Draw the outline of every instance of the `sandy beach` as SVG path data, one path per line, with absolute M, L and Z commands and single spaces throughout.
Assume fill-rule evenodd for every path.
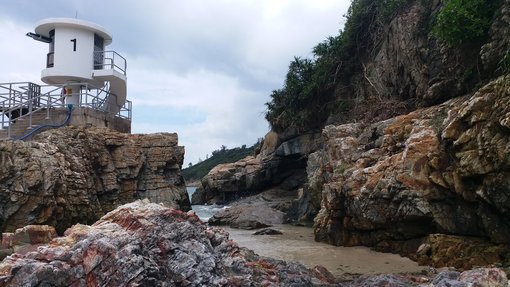
M 315 242 L 313 238 L 313 231 L 311 228 L 287 225 L 279 225 L 272 228 L 283 232 L 283 235 L 252 235 L 255 231 L 228 228 L 224 227 L 230 234 L 231 238 L 235 240 L 239 245 L 253 250 L 260 255 L 286 260 L 297 261 L 311 268 L 317 265 L 321 265 L 325 267 L 336 276 L 340 276 L 347 273 L 368 274 L 409 272 L 418 272 L 426 268 L 407 258 L 398 255 L 378 252 L 373 251 L 365 247 L 339 247 L 333 246 L 323 243 Z

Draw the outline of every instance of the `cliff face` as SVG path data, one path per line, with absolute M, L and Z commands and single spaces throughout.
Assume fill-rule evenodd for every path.
M 456 45 L 450 45 L 439 40 L 431 31 L 437 16 L 445 2 L 439 0 L 425 1 L 412 0 L 401 6 L 387 23 L 380 23 L 375 16 L 367 23 L 363 23 L 365 30 L 360 31 L 359 49 L 356 53 L 354 61 L 357 68 L 350 74 L 343 75 L 348 81 L 340 79 L 334 93 L 337 100 L 354 99 L 354 107 L 346 118 L 345 113 L 331 115 L 330 122 L 343 123 L 349 122 L 353 119 L 360 119 L 372 121 L 382 120 L 419 107 L 431 106 L 474 91 L 479 86 L 504 73 L 502 63 L 510 47 L 510 1 L 506 0 L 500 1 L 493 18 L 487 37 Z M 377 15 L 383 13 L 372 6 L 372 14 Z
M 44 132 L 28 142 L 16 141 L 0 141 L 0 231 L 13 231 L 17 228 L 30 224 L 47 224 L 55 227 L 59 233 L 76 223 L 92 223 L 119 205 L 143 198 L 186 210 L 190 209 L 189 201 L 184 182 L 180 172 L 185 149 L 177 144 L 177 134 L 128 135 L 104 129 L 68 127 Z
M 319 182 L 323 183 L 310 187 L 311 193 L 322 194 L 321 210 L 315 219 L 316 239 L 338 245 L 367 245 L 395 251 L 394 242 L 409 243 L 416 239 L 410 251 L 415 252 L 419 244 L 425 241 L 427 236 L 437 233 L 487 239 L 497 252 L 486 258 L 488 262 L 480 261 L 472 264 L 485 264 L 508 259 L 508 252 L 503 246 L 510 244 L 510 202 L 509 198 L 510 158 L 510 75 L 492 82 L 470 97 L 456 98 L 439 105 L 370 125 L 350 124 L 326 127 L 323 132 L 325 148 L 310 157 L 315 159 L 315 169 L 310 174 L 309 183 Z M 445 252 L 439 250 L 428 250 L 428 256 L 433 256 L 432 252 Z M 449 255 L 459 258 L 461 254 Z M 467 258 L 476 255 L 466 254 Z M 404 252 L 410 257 L 415 255 Z

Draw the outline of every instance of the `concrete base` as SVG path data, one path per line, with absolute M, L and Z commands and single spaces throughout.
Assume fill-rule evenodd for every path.
M 53 108 L 48 111 L 46 110 L 41 110 L 33 113 L 31 122 L 33 126 L 29 126 L 30 120 L 28 117 L 21 118 L 11 125 L 10 130 L 6 129 L 0 129 L 0 139 L 11 139 L 20 137 L 31 131 L 31 129 L 41 125 L 59 125 L 63 123 L 67 117 L 67 108 L 64 107 L 60 108 Z M 70 125 L 79 126 L 108 128 L 117 131 L 124 133 L 131 133 L 131 121 L 127 119 L 112 116 L 112 115 L 105 112 L 87 108 L 74 108 L 71 119 Z
M 105 112 L 100 111 L 88 108 L 82 108 L 74 108 L 72 114 L 70 125 L 77 126 L 85 126 L 104 127 L 121 132 L 126 133 L 131 133 L 131 122 L 130 120 L 112 116 L 112 115 Z M 52 121 L 56 124 L 62 123 L 66 119 L 67 115 L 67 111 L 66 107 L 61 109 L 56 109 L 52 111 L 50 116 Z

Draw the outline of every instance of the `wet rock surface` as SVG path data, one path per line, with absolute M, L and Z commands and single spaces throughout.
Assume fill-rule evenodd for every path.
M 147 198 L 154 202 L 161 202 L 169 206 L 186 210 L 190 209 L 189 201 L 181 171 L 184 154 L 184 147 L 178 145 L 177 135 L 168 133 L 141 135 L 124 134 L 106 129 L 75 127 L 68 127 L 44 132 L 29 141 L 0 141 L 0 231 L 11 232 L 28 224 L 45 224 L 54 226 L 59 234 L 76 222 L 90 224 L 118 206 L 142 198 Z
M 281 231 L 270 228 L 266 228 L 262 229 L 253 233 L 253 235 L 279 235 L 284 234 Z
M 67 230 L 64 237 L 58 237 L 34 250 L 9 256 L 0 263 L 0 286 L 89 286 L 93 285 L 124 286 L 142 285 L 147 286 L 328 286 L 334 283 L 334 278 L 325 268 L 307 269 L 301 264 L 261 257 L 233 242 L 224 230 L 209 227 L 200 221 L 192 212 L 187 213 L 145 201 L 138 201 L 120 207 L 104 216 L 97 222 L 90 226 L 78 224 Z

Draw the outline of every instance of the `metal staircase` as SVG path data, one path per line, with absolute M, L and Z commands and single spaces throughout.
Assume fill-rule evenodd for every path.
M 62 92 L 62 86 L 57 86 L 39 85 L 29 82 L 17 82 L 15 83 L 0 83 L 0 139 L 15 139 L 25 134 L 38 126 L 43 125 L 55 124 L 55 121 L 62 118 L 62 114 L 67 108 L 64 102 L 64 95 Z M 86 83 L 77 83 L 83 88 L 75 95 L 80 97 L 78 106 L 73 108 L 86 108 L 106 112 L 105 107 L 105 103 L 109 99 L 117 97 L 109 89 L 108 83 L 103 87 L 98 89 L 91 87 Z M 131 102 L 126 100 L 122 106 L 118 106 L 115 110 L 115 116 L 126 119 L 131 120 Z

